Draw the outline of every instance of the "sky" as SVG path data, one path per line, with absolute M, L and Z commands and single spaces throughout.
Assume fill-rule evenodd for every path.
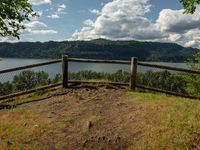
M 41 16 L 36 18 L 31 18 L 31 22 L 25 22 L 26 29 L 21 32 L 20 41 L 39 41 L 43 42 L 48 41 L 81 40 L 89 40 L 98 38 L 102 38 L 114 40 L 135 40 L 144 41 L 167 42 L 177 43 L 187 47 L 195 47 L 200 48 L 200 15 L 199 13 L 200 7 L 198 7 L 196 13 L 192 15 L 183 14 L 182 6 L 178 0 L 105 0 L 28 0 L 33 5 L 33 9 Z M 1 38 L 0 37 L 0 42 L 16 42 L 17 40 L 12 37 Z

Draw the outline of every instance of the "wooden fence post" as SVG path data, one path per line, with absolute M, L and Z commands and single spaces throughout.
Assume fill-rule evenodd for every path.
M 136 86 L 136 81 L 137 67 L 137 58 L 136 57 L 132 57 L 131 60 L 131 74 L 130 81 L 130 85 L 129 85 L 131 90 L 135 90 Z
M 68 86 L 68 56 L 67 55 L 63 55 L 62 58 L 62 86 L 63 88 L 67 88 Z

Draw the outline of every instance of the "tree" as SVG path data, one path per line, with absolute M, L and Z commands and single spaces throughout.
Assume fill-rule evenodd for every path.
M 50 83 L 49 74 L 47 72 L 41 71 L 37 71 L 39 72 L 35 72 L 36 84 L 36 86 L 44 86 L 49 84 Z
M 48 73 L 44 72 L 45 71 L 41 71 L 35 72 L 30 70 L 26 70 L 22 72 L 21 72 L 17 75 L 14 76 L 12 83 L 16 91 L 20 91 L 32 89 L 40 86 L 48 85 L 51 81 L 50 81 Z
M 35 87 L 37 83 L 35 76 L 35 72 L 34 71 L 26 70 L 27 71 L 20 72 L 19 75 L 15 75 L 13 79 L 13 82 L 12 82 L 16 91 L 20 91 L 27 90 L 31 89 Z
M 9 82 L 1 83 L 0 81 L 0 96 L 8 95 L 9 94 L 13 92 L 13 88 L 11 83 Z
M 0 0 L 0 35 L 4 37 L 9 36 L 17 37 L 19 39 L 20 30 L 25 28 L 24 24 L 23 26 L 24 21 L 29 21 L 31 16 L 32 17 L 37 16 L 37 15 L 33 10 L 31 4 L 27 1 L 29 0 Z
M 189 13 L 193 14 L 194 13 L 196 9 L 196 5 L 199 5 L 200 4 L 200 0 L 180 0 L 180 1 L 182 4 L 184 8 L 185 12 L 185 13 Z
M 199 96 L 200 94 L 200 75 L 198 74 L 186 74 L 184 77 L 185 79 L 188 83 L 186 89 L 189 92 L 187 93 L 194 94 L 195 94 Z M 196 54 L 194 59 L 192 61 L 191 58 L 188 62 L 188 66 L 193 70 L 200 70 L 200 52 Z

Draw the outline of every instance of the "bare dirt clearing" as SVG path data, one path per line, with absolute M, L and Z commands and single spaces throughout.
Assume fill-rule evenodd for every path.
M 0 110 L 0 149 L 4 150 L 9 149 L 31 149 L 40 150 L 48 149 L 52 150 L 56 149 L 61 150 L 114 150 L 137 149 L 181 149 L 183 148 L 196 149 L 200 148 L 198 140 L 200 131 L 200 113 L 199 109 L 200 103 L 195 101 L 189 101 L 184 99 L 162 95 L 143 93 L 134 93 L 130 92 L 125 89 L 119 89 L 115 87 L 107 86 L 79 86 L 62 91 L 58 90 L 60 94 L 67 93 L 63 95 L 55 96 L 42 101 L 34 102 L 21 105 L 16 108 L 8 110 Z M 58 93 L 57 90 L 52 93 Z

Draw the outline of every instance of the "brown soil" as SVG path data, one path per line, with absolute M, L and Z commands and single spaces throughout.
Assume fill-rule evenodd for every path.
M 118 90 L 114 87 L 93 87 L 89 86 L 81 87 L 71 88 L 61 92 L 66 92 L 67 94 L 60 96 L 53 97 L 44 101 L 21 105 L 18 107 L 28 110 L 29 112 L 33 112 L 48 123 L 47 128 L 51 128 L 51 131 L 44 130 L 40 137 L 37 137 L 34 141 L 30 141 L 24 144 L 29 145 L 36 144 L 45 146 L 48 149 L 79 150 L 124 150 L 128 147 L 130 139 L 136 138 L 140 135 L 140 131 L 137 126 L 133 125 L 135 122 L 135 115 L 137 115 L 137 110 L 141 109 L 143 108 L 137 108 L 132 105 L 128 105 L 122 102 L 121 100 L 128 96 L 124 90 Z M 37 127 L 40 127 L 39 123 Z

